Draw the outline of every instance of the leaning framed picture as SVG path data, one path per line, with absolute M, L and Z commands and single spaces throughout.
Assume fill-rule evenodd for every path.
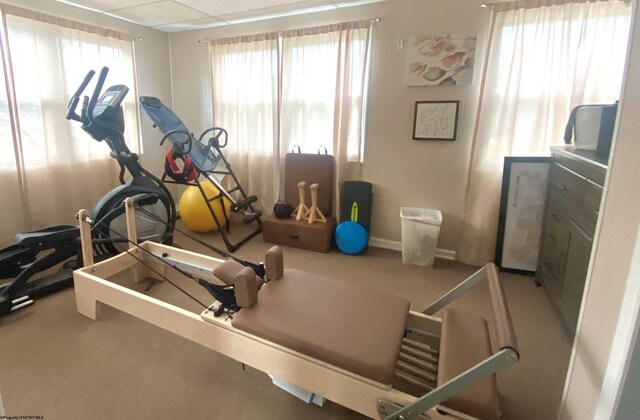
M 456 139 L 456 135 L 458 115 L 459 101 L 417 101 L 415 105 L 413 132 L 413 140 L 448 140 L 452 141 Z
M 535 274 L 545 204 L 550 157 L 505 157 L 501 193 L 498 230 L 495 260 L 497 266 L 503 271 L 531 275 Z

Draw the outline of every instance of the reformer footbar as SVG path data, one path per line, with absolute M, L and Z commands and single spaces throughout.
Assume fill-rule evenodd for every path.
M 225 245 L 230 252 L 234 252 L 244 243 L 262 231 L 261 211 L 254 209 L 253 204 L 258 201 L 255 195 L 247 195 L 223 154 L 221 149 L 226 147 L 228 140 L 228 132 L 222 127 L 212 127 L 206 130 L 196 139 L 176 114 L 162 103 L 157 97 L 142 96 L 139 100 L 141 105 L 155 125 L 164 135 L 160 142 L 161 146 L 168 139 L 172 144 L 172 148 L 167 157 L 165 164 L 165 173 L 162 178 L 162 182 L 196 186 L 204 199 L 213 219 L 218 227 Z M 229 236 L 230 230 L 230 220 L 224 205 L 221 204 L 224 220 L 220 220 L 210 203 L 218 199 L 222 203 L 222 199 L 227 199 L 231 204 L 231 212 L 243 214 L 243 222 L 247 224 L 256 223 L 256 228 L 246 236 L 234 243 Z M 202 186 L 200 180 L 201 176 L 211 182 L 219 191 L 216 196 L 209 198 Z M 233 180 L 233 186 L 227 190 L 223 185 L 223 179 L 228 176 Z M 185 164 L 181 171 L 173 161 L 178 158 L 184 159 Z M 240 194 L 239 200 L 234 198 L 233 193 Z M 211 137 L 205 141 L 206 135 Z M 225 167 L 221 170 L 220 163 Z
M 390 419 L 428 418 L 432 420 L 458 418 L 498 418 L 499 414 L 494 373 L 518 361 L 519 355 L 508 308 L 495 266 L 488 264 L 434 303 L 422 313 L 410 311 L 408 301 L 390 294 L 356 287 L 342 282 L 283 267 L 281 250 L 274 246 L 265 256 L 266 282 L 258 294 L 253 270 L 244 266 L 235 276 L 234 293 L 239 310 L 233 317 L 218 318 L 213 314 L 214 304 L 198 315 L 143 294 L 115 285 L 104 279 L 132 267 L 137 280 L 149 277 L 163 279 L 162 268 L 168 262 L 187 272 L 199 272 L 212 277 L 225 262 L 221 260 L 152 242 L 137 244 L 134 223 L 128 223 L 129 252 L 97 264 L 88 259 L 86 268 L 75 271 L 77 311 L 95 320 L 99 317 L 102 302 L 312 392 L 371 417 Z M 482 317 L 445 307 L 483 279 L 488 283 L 494 317 L 496 353 L 491 350 L 488 325 Z M 126 206 L 128 220 L 135 220 L 135 207 L 129 199 Z M 87 232 L 86 211 L 80 211 L 81 232 Z M 414 385 L 417 380 L 420 392 L 404 390 L 404 384 Z M 442 318 L 434 317 L 433 313 L 444 310 Z M 331 336 L 341 337 L 334 343 Z

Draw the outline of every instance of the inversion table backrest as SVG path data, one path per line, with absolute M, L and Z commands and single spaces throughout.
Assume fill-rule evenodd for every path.
M 305 199 L 307 206 L 311 206 L 311 198 L 309 186 L 314 183 L 319 184 L 318 195 L 318 207 L 325 216 L 331 216 L 333 213 L 332 208 L 334 161 L 332 155 L 296 153 L 288 153 L 285 157 L 285 189 L 284 200 L 294 208 L 299 204 L 298 183 L 302 181 L 306 181 L 307 185 L 305 192 Z
M 172 134 L 168 137 L 172 144 L 186 147 L 189 140 L 186 133 L 191 133 L 182 121 L 171 109 L 166 106 L 156 97 L 142 96 L 139 100 L 141 105 L 151 119 L 163 134 L 178 130 L 182 132 Z M 218 154 L 211 148 L 191 136 L 191 151 L 187 154 L 197 169 L 202 172 L 210 172 L 216 169 L 217 163 L 220 158 Z

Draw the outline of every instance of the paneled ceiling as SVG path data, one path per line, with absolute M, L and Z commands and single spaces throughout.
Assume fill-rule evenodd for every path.
M 56 0 L 64 3 L 96 11 L 142 25 L 168 32 L 175 32 L 215 26 L 220 26 L 295 14 L 299 14 L 377 2 L 386 0 Z

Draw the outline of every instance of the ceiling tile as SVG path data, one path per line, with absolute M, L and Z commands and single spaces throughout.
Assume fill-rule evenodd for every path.
M 244 12 L 216 16 L 220 19 L 229 22 L 237 23 L 241 21 L 246 21 L 264 19 L 291 14 L 297 11 L 300 13 L 306 13 L 310 11 L 324 8 L 328 9 L 332 9 L 336 7 L 331 0 L 307 0 L 307 1 L 290 4 L 271 7 L 264 9 L 251 10 Z
M 152 3 L 158 0 L 65 0 L 66 3 L 72 4 L 97 10 L 102 11 L 107 11 L 146 4 Z
M 148 26 L 158 26 L 166 24 L 192 20 L 207 17 L 207 15 L 170 0 L 166 0 L 149 4 L 120 9 L 109 13 L 115 16 L 130 20 Z
M 182 22 L 175 23 L 171 23 L 153 27 L 156 29 L 167 32 L 178 32 L 211 27 L 228 25 L 228 23 L 224 22 L 212 17 L 207 18 L 199 19 Z
M 233 14 L 275 7 L 295 5 L 299 7 L 304 7 L 304 3 L 308 3 L 308 0 L 175 0 L 190 7 L 204 12 L 212 16 L 216 16 Z M 325 0 L 325 3 L 331 3 L 331 0 Z

